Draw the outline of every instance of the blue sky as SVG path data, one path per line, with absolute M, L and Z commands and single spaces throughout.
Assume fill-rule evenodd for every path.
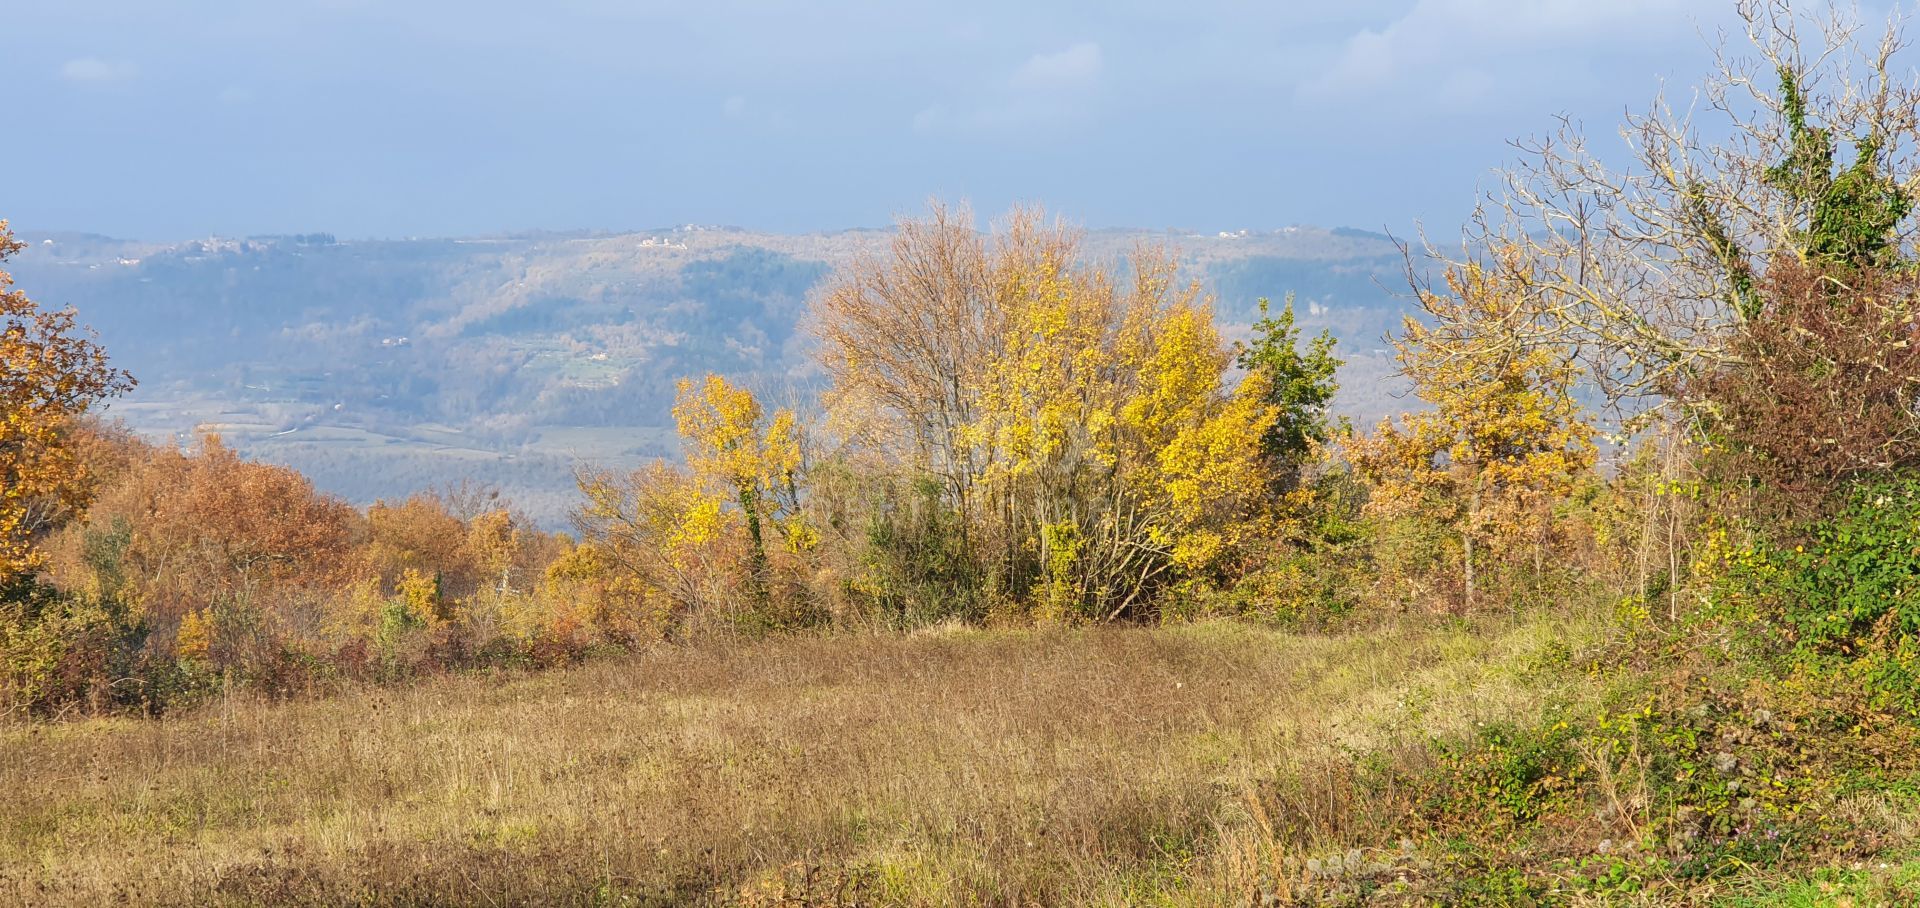
M 1295 223 L 1377 229 L 1457 224 L 1516 137 L 1550 128 L 1554 114 L 1572 114 L 1609 141 L 1622 112 L 1705 74 L 1711 37 L 1732 6 L 1719 0 L 1471 0 L 982 2 L 713 0 L 521 0 L 175 0 L 16 0 L 0 19 L 0 70 L 7 136 L 0 146 L 0 214 L 22 229 L 73 229 L 152 239 L 321 230 L 352 237 L 447 235 L 530 229 L 637 228 L 696 221 L 787 231 L 881 225 L 937 196 L 970 201 L 983 212 L 1034 201 L 1085 225 L 1263 230 Z

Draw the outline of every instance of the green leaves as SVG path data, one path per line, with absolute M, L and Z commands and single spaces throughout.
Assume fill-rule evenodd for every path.
M 1298 483 L 1300 468 L 1314 445 L 1326 441 L 1331 427 L 1327 409 L 1338 388 L 1335 372 L 1345 363 L 1333 355 L 1336 340 L 1325 330 L 1308 343 L 1303 353 L 1299 346 L 1301 332 L 1296 325 L 1293 299 L 1290 294 L 1278 316 L 1269 315 L 1269 300 L 1259 300 L 1261 317 L 1254 325 L 1253 339 L 1237 349 L 1236 364 L 1249 372 L 1264 371 L 1270 380 L 1265 402 L 1278 408 L 1278 418 L 1262 439 L 1262 450 L 1276 465 L 1275 485 L 1279 492 L 1291 491 Z
M 1837 142 L 1831 131 L 1813 124 L 1808 118 L 1808 99 L 1795 74 L 1783 67 L 1779 72 L 1782 112 L 1792 145 L 1786 159 L 1767 169 L 1765 181 L 1785 194 L 1802 210 L 1805 221 L 1792 235 L 1801 255 L 1828 265 L 1863 266 L 1889 263 L 1898 224 L 1912 211 L 1913 200 L 1894 178 L 1880 172 L 1877 159 L 1885 139 L 1877 134 L 1853 138 L 1854 163 L 1836 174 L 1834 170 L 1838 151 Z

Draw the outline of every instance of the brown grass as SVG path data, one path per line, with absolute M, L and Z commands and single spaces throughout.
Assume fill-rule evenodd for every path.
M 1364 754 L 1415 754 L 1426 737 L 1536 710 L 1556 673 L 1529 670 L 1566 628 L 1542 621 L 1489 631 L 1408 627 L 1312 638 L 1223 623 L 1170 628 L 794 638 L 681 648 L 508 681 L 463 677 L 282 706 L 243 701 L 168 720 L 105 719 L 0 729 L 0 903 L 37 905 L 154 904 L 1139 904 L 1246 904 L 1252 894 L 1286 888 L 1310 854 L 1346 846 L 1343 836 L 1392 813 L 1353 803 L 1352 763 Z

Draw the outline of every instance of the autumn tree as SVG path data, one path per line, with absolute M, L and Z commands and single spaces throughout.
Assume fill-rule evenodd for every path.
M 1701 431 L 1709 443 L 1701 462 L 1739 504 L 1760 520 L 1793 524 L 1817 517 L 1846 500 L 1845 489 L 1859 481 L 1920 469 L 1920 323 L 1920 277 L 1913 269 L 1870 261 L 1852 265 L 1835 262 L 1785 260 L 1774 264 L 1752 287 L 1756 316 L 1728 345 L 1736 360 L 1704 372 L 1682 389 L 1689 399 L 1702 402 Z
M 406 571 L 415 571 L 434 578 L 443 595 L 455 598 L 469 596 L 483 584 L 489 571 L 483 567 L 470 544 L 468 526 L 440 495 L 420 493 L 399 501 L 376 501 L 366 512 L 367 536 L 361 548 L 366 567 L 386 588 L 396 589 Z
M 527 533 L 509 510 L 494 509 L 475 516 L 468 524 L 466 541 L 468 549 L 491 584 L 493 594 L 504 596 L 514 591 L 514 574 L 526 542 Z
M 1837 4 L 1794 7 L 1785 0 L 1741 0 L 1737 6 L 1750 50 L 1721 50 L 1719 68 L 1679 110 L 1661 98 L 1622 126 L 1628 157 L 1612 161 L 1595 152 L 1576 122 L 1529 144 L 1471 230 L 1474 247 L 1511 246 L 1531 262 L 1536 301 L 1545 316 L 1533 328 L 1587 354 L 1589 375 L 1634 417 L 1638 410 L 1678 405 L 1675 419 L 1690 423 L 1714 402 L 1692 396 L 1716 386 L 1701 377 L 1744 365 L 1740 336 L 1776 314 L 1763 297 L 1768 270 L 1784 263 L 1828 273 L 1913 260 L 1918 223 L 1912 215 L 1920 173 L 1920 91 L 1902 60 L 1907 44 L 1897 22 L 1875 35 Z
M 211 434 L 192 452 L 143 445 L 124 475 L 102 490 L 84 518 L 66 530 L 83 554 L 64 566 L 55 579 L 68 588 L 98 584 L 92 578 L 104 571 L 125 582 L 136 603 L 157 617 L 171 619 L 208 604 L 225 603 L 272 611 L 290 604 L 286 596 L 327 590 L 343 584 L 353 573 L 353 547 L 361 518 L 347 503 L 317 491 L 305 477 L 288 468 L 248 461 Z
M 1373 486 L 1368 512 L 1385 519 L 1411 517 L 1436 523 L 1457 542 L 1464 606 L 1475 607 L 1482 565 L 1504 565 L 1525 554 L 1537 575 L 1556 545 L 1554 510 L 1595 463 L 1594 430 L 1573 392 L 1581 373 L 1569 350 L 1537 340 L 1539 313 L 1529 298 L 1537 290 L 1518 251 L 1504 248 L 1485 261 L 1448 270 L 1444 290 L 1422 289 L 1418 298 L 1427 322 L 1408 317 L 1402 335 L 1394 339 L 1399 366 L 1430 409 L 1404 414 L 1398 424 L 1383 422 L 1372 436 L 1355 440 L 1350 455 L 1356 469 Z
M 791 542 L 804 537 L 804 529 L 797 523 L 801 448 L 796 416 L 788 409 L 777 410 L 769 419 L 752 393 L 710 373 L 702 383 L 685 378 L 679 382 L 674 417 L 687 447 L 689 464 L 696 473 L 728 489 L 742 516 L 748 536 L 750 588 L 765 597 L 768 562 L 765 538 L 769 524 Z
M 901 220 L 884 255 L 865 254 L 837 273 L 815 303 L 813 317 L 821 363 L 831 380 L 827 404 L 855 439 L 894 452 L 915 467 L 941 479 L 952 505 L 971 520 L 974 486 L 989 466 L 967 432 L 979 419 L 977 395 L 987 367 L 1003 341 L 1008 310 L 1003 301 L 1019 262 L 1044 258 L 1065 239 L 1058 231 L 1047 231 L 1033 213 L 1016 213 L 1007 228 L 991 240 L 975 231 L 969 209 L 935 206 L 928 218 Z
M 618 608 L 629 604 L 648 613 L 645 622 L 666 635 L 705 612 L 725 609 L 735 589 L 738 548 L 731 543 L 739 532 L 740 514 L 725 507 L 726 500 L 713 484 L 681 468 L 658 462 L 628 473 L 605 470 L 585 470 L 577 477 L 584 501 L 573 516 L 580 543 L 553 562 L 546 571 L 549 580 L 579 588 Z
M 1078 235 L 1032 211 L 1017 211 L 985 237 L 938 207 L 929 220 L 904 223 L 887 257 L 865 260 L 833 285 L 816 309 L 825 363 L 836 384 L 829 401 L 857 416 L 853 440 L 939 479 L 964 541 L 994 593 L 1058 616 L 1104 620 L 1150 613 L 1157 596 L 1179 582 L 1226 576 L 1260 531 L 1272 464 L 1260 447 L 1278 418 L 1276 371 L 1263 367 L 1234 387 L 1227 380 L 1233 357 L 1214 325 L 1210 304 L 1196 284 L 1180 280 L 1172 257 L 1145 249 L 1123 264 L 1090 264 L 1082 258 Z
M 88 491 L 80 459 L 74 455 L 72 439 L 73 422 L 101 401 L 129 390 L 134 384 L 128 374 L 110 367 L 103 349 L 76 325 L 74 310 L 46 310 L 36 305 L 24 292 L 14 289 L 12 275 L 0 269 L 0 588 L 42 563 L 33 545 L 56 515 L 70 514 L 83 503 Z M 0 219 L 0 264 L 25 247 Z

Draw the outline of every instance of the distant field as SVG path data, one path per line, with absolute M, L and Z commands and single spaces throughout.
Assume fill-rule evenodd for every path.
M 447 904 L 1243 904 L 1304 879 L 1306 859 L 1346 847 L 1309 831 L 1337 827 L 1356 794 L 1343 767 L 1414 751 L 1431 735 L 1464 734 L 1474 723 L 1536 713 L 1543 697 L 1574 695 L 1565 674 L 1532 670 L 1574 630 L 1543 620 L 1502 630 L 1391 629 L 1346 636 L 1300 636 L 1237 625 L 1043 632 L 960 631 L 905 637 L 825 637 L 695 645 L 509 681 L 468 676 L 281 706 L 242 700 L 166 721 L 96 720 L 0 729 L 0 904 Z

